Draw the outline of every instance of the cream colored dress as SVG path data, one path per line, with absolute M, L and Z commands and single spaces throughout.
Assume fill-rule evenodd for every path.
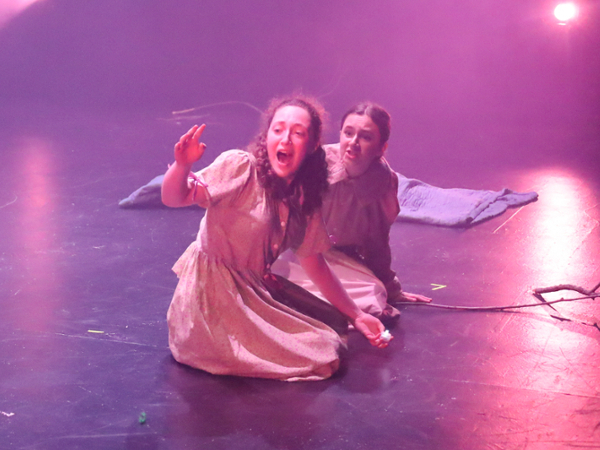
M 323 254 L 331 269 L 339 279 L 349 296 L 360 309 L 379 318 L 385 318 L 385 311 L 392 308 L 387 304 L 387 292 L 383 283 L 364 265 L 347 255 L 333 248 Z M 290 252 L 286 252 L 273 264 L 272 271 L 306 290 L 322 300 L 327 301 L 313 282 L 308 277 L 294 254 Z
M 391 267 L 391 252 L 389 244 L 390 227 L 394 223 L 399 211 L 397 195 L 398 185 L 398 178 L 383 158 L 376 160 L 364 174 L 357 178 L 350 178 L 343 165 L 339 144 L 324 146 L 327 158 L 330 188 L 324 199 L 323 208 L 323 215 L 333 246 L 324 256 L 350 296 L 361 310 L 381 318 L 393 318 L 400 313 L 388 303 L 388 290 L 396 284 L 399 292 L 400 286 Z M 286 253 L 273 266 L 273 271 L 318 296 L 322 297 L 318 289 L 308 277 L 294 256 Z
M 267 211 L 265 192 L 257 180 L 255 157 L 245 151 L 233 150 L 222 153 L 211 165 L 196 174 L 208 187 L 209 199 L 196 241 L 191 244 L 172 268 L 180 279 L 167 314 L 169 330 L 169 345 L 175 360 L 212 373 L 289 380 L 318 380 L 331 376 L 339 367 L 339 352 L 345 345 L 344 339 L 329 326 L 275 300 L 265 279 L 274 260 L 282 252 L 289 211 L 283 202 L 279 206 L 279 226 L 274 227 Z M 309 219 L 304 240 L 296 252 L 300 257 L 323 252 L 330 247 L 320 212 Z M 277 294 L 284 300 L 288 299 L 286 288 L 296 298 L 314 300 L 307 292 L 294 286 L 283 286 Z

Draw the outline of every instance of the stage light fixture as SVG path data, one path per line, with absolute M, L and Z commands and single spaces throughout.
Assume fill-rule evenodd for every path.
M 554 10 L 554 15 L 561 25 L 565 25 L 569 22 L 577 17 L 578 13 L 578 9 L 575 3 L 570 2 L 568 3 L 561 3 L 556 6 Z

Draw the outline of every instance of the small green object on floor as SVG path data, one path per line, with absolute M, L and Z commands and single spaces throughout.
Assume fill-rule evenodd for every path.
M 138 420 L 140 424 L 144 424 L 146 421 L 146 413 L 144 412 L 143 411 L 140 415 Z

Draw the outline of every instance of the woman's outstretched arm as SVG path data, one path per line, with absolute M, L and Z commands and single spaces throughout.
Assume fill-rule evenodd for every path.
M 388 343 L 381 339 L 381 334 L 385 329 L 382 323 L 375 317 L 360 310 L 348 295 L 337 276 L 333 273 L 321 253 L 302 258 L 299 258 L 301 265 L 310 278 L 320 290 L 326 299 L 351 321 L 355 328 L 359 331 L 369 340 L 371 344 L 380 348 L 386 347 Z
M 201 135 L 205 128 L 204 124 L 200 126 L 196 125 L 186 132 L 176 144 L 174 148 L 175 163 L 170 166 L 166 173 L 162 184 L 161 193 L 161 197 L 164 204 L 171 207 L 179 207 L 188 206 L 194 204 L 205 205 L 207 201 L 207 193 L 204 187 L 193 182 L 190 178 L 190 174 L 193 163 L 199 160 L 203 155 L 206 145 L 199 141 Z

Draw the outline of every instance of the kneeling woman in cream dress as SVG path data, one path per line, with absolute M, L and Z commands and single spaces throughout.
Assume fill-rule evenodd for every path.
M 345 332 L 349 321 L 376 347 L 386 347 L 380 333 L 385 329 L 378 319 L 360 310 L 348 296 L 322 256 L 330 247 L 320 211 L 327 175 L 324 151 L 320 145 L 321 122 L 320 107 L 310 100 L 296 97 L 273 102 L 265 116 L 264 128 L 247 151 L 235 150 L 224 152 L 209 166 L 194 175 L 190 172 L 193 163 L 201 158 L 206 146 L 198 141 L 205 126 L 191 128 L 175 146 L 175 162 L 166 173 L 162 187 L 162 199 L 166 205 L 176 207 L 196 204 L 206 209 L 197 238 L 175 264 L 173 269 L 180 278 L 167 315 L 170 348 L 176 361 L 213 373 L 290 380 L 315 380 L 330 377 L 339 366 L 339 355 L 345 344 Z M 270 266 L 286 248 L 294 249 L 304 270 L 331 305 L 321 301 L 296 285 L 271 273 Z

